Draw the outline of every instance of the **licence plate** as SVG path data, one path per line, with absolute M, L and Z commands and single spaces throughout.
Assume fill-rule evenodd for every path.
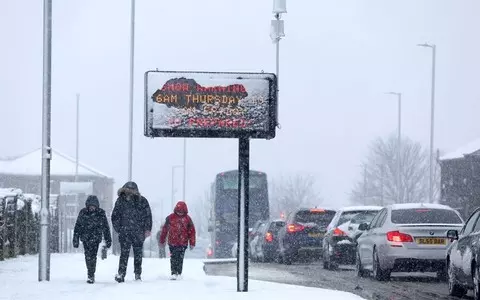
M 317 238 L 322 237 L 322 234 L 320 233 L 308 233 L 309 238 L 310 237 Z
M 416 238 L 416 240 L 417 244 L 430 245 L 446 245 L 446 239 L 444 238 Z

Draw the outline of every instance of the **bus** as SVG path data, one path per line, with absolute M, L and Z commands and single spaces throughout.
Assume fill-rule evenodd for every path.
M 210 214 L 208 230 L 210 234 L 210 247 L 208 250 L 207 257 L 212 258 L 232 258 L 232 248 L 237 241 L 238 215 L 238 170 L 232 170 L 217 174 L 214 181 L 211 185 L 210 198 Z M 250 170 L 249 185 L 249 227 L 251 228 L 257 221 L 269 219 L 270 213 L 267 177 L 266 173 L 252 170 Z

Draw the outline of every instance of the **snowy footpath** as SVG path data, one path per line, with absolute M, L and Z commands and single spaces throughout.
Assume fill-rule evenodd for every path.
M 142 282 L 133 281 L 133 258 L 130 259 L 125 283 L 120 284 L 114 281 L 118 263 L 118 257 L 110 255 L 106 260 L 98 260 L 95 284 L 86 284 L 86 271 L 82 254 L 51 254 L 51 276 L 50 281 L 38 282 L 38 256 L 27 256 L 0 262 L 0 299 L 17 300 L 97 300 L 168 299 L 186 299 L 193 295 L 195 299 L 222 300 L 246 299 L 250 300 L 271 299 L 279 300 L 306 299 L 324 299 L 357 300 L 363 299 L 350 293 L 250 280 L 248 293 L 238 293 L 236 289 L 236 278 L 207 276 L 203 271 L 203 260 L 185 259 L 183 276 L 182 280 L 172 281 L 169 276 L 169 259 L 144 258 L 143 267 Z

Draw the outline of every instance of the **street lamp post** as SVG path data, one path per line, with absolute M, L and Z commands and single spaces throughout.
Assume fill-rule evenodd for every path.
M 276 44 L 276 65 L 277 87 L 277 101 L 278 103 L 279 87 L 279 74 L 280 52 L 280 40 L 285 37 L 284 28 L 284 22 L 281 18 L 282 13 L 287 13 L 286 6 L 286 0 L 274 0 L 273 8 L 273 12 L 275 19 L 271 21 L 270 37 L 272 40 L 272 42 Z M 278 127 L 279 123 L 279 115 L 278 104 L 277 102 L 276 121 Z
M 183 201 L 186 201 L 186 148 L 187 140 L 188 139 L 184 138 L 183 143 L 183 190 L 182 197 Z
M 171 177 L 172 175 L 171 183 L 172 181 L 171 192 L 171 199 L 172 207 L 176 206 L 175 205 L 175 190 L 174 192 L 175 187 L 174 183 L 175 169 L 184 167 L 181 165 L 174 165 L 173 167 L 172 165 Z
M 134 82 L 134 44 L 135 22 L 135 0 L 131 0 L 131 26 L 130 49 L 130 76 L 129 89 L 130 87 L 129 96 L 129 130 L 128 153 L 128 181 L 132 181 L 133 156 L 133 110 L 134 106 L 133 103 L 134 96 L 133 98 Z
M 43 98 L 42 121 L 42 160 L 41 193 L 40 228 L 39 259 L 39 266 L 38 281 L 50 281 L 50 261 L 49 238 L 49 221 L 50 213 L 49 209 L 50 203 L 50 171 L 51 149 L 51 63 L 52 41 L 52 0 L 44 0 L 43 31 Z
M 401 107 L 402 93 L 394 92 L 390 92 L 386 94 L 395 95 L 396 95 L 398 99 L 398 136 L 397 157 L 397 189 L 398 187 L 397 194 L 397 203 L 401 203 L 401 169 L 402 171 L 401 162 Z
M 430 136 L 430 141 L 429 174 L 429 202 L 432 203 L 433 201 L 433 177 L 434 165 L 433 167 L 434 161 L 434 119 L 435 97 L 435 78 L 436 56 L 436 44 L 431 44 L 426 43 L 422 44 L 419 44 L 416 46 L 430 48 L 432 49 L 432 73 L 431 78 L 432 82 L 431 83 L 431 113 Z

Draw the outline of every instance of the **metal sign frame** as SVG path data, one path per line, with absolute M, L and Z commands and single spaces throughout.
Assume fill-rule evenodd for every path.
M 220 138 L 239 138 L 243 137 L 255 139 L 271 139 L 275 137 L 275 133 L 277 122 L 277 82 L 276 75 L 272 73 L 236 72 L 213 72 L 191 71 L 167 71 L 152 70 L 145 72 L 144 76 L 145 82 L 145 111 L 144 136 L 153 138 L 158 137 L 167 137 Z M 268 124 L 266 129 L 262 130 L 222 129 L 205 129 L 201 128 L 183 129 L 178 128 L 160 129 L 153 127 L 153 109 L 149 107 L 149 102 L 153 101 L 149 91 L 149 73 L 171 74 L 171 79 L 179 79 L 184 78 L 188 80 L 185 76 L 190 76 L 190 79 L 195 79 L 195 76 L 202 75 L 206 75 L 212 78 L 216 76 L 225 76 L 231 80 L 235 79 L 239 85 L 242 81 L 255 79 L 268 81 L 268 99 L 266 99 L 268 107 L 266 116 Z

